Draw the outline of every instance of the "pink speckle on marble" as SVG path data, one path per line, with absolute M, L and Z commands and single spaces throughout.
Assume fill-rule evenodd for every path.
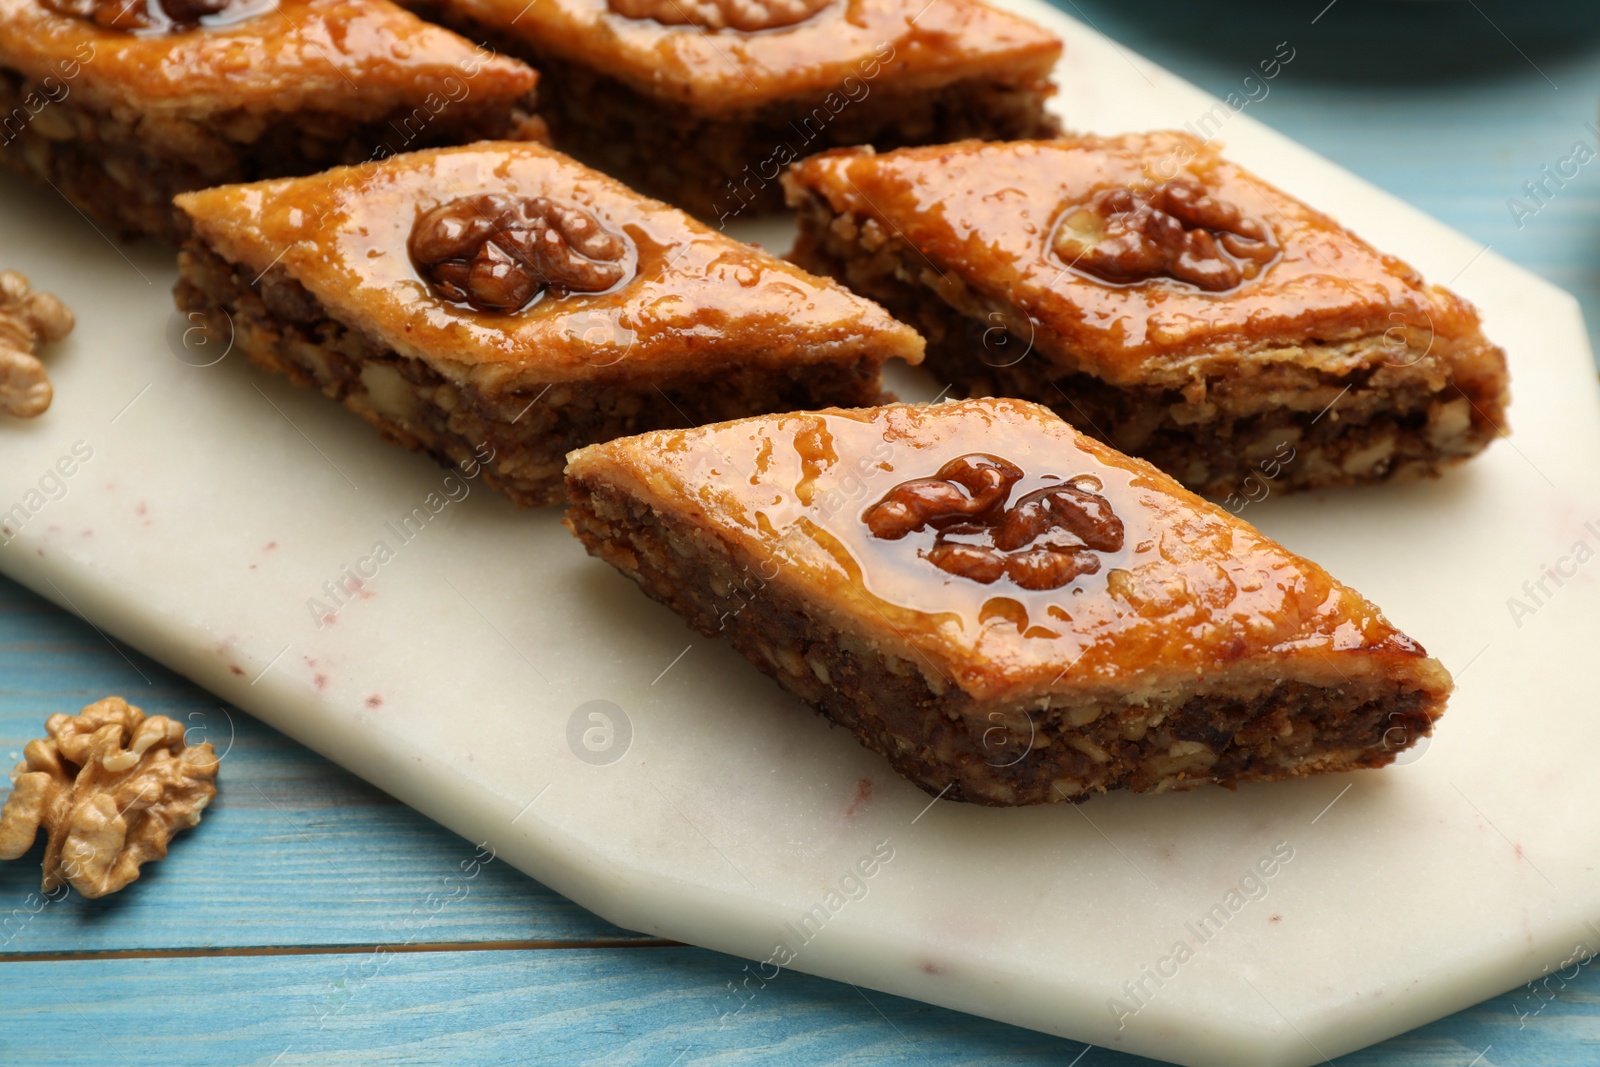
M 854 796 L 845 813 L 846 817 L 852 817 L 872 799 L 874 789 L 873 782 L 868 778 L 863 778 L 858 781 Z

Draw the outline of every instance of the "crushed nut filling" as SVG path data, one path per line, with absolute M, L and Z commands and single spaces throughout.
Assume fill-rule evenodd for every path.
M 42 363 L 35 354 L 39 346 L 64 339 L 74 327 L 74 316 L 65 304 L 51 294 L 33 291 L 27 278 L 17 271 L 0 271 L 0 412 L 20 418 L 38 417 L 48 409 L 53 399 L 53 389 Z
M 898 484 L 861 516 L 874 537 L 898 541 L 911 533 L 931 529 L 936 533 L 931 546 L 919 554 L 944 571 L 988 585 L 1005 576 L 1021 588 L 1037 591 L 1059 588 L 1100 568 L 1099 552 L 1118 552 L 1124 544 L 1124 527 L 1106 499 L 1096 492 L 1102 485 L 1093 476 L 1083 475 L 1029 492 L 1008 506 L 1011 491 L 1024 474 L 1016 465 L 995 456 L 975 452 L 949 461 L 934 476 Z
M 0 814 L 0 859 L 18 859 L 30 849 L 40 828 L 47 833 L 42 890 L 48 893 L 65 883 L 92 899 L 119 890 L 137 878 L 142 864 L 165 857 L 171 836 L 199 823 L 202 811 L 214 797 L 218 760 L 210 744 L 186 746 L 182 724 L 162 716 L 149 717 L 120 698 L 110 697 L 84 708 L 79 715 L 54 714 L 46 723 L 47 738 L 30 741 L 12 775 L 13 789 Z
M 693 25 L 712 30 L 731 29 L 750 32 L 780 28 L 797 24 L 813 16 L 834 0 L 609 0 L 610 9 L 617 14 L 633 19 L 651 19 L 667 25 Z
M 627 238 L 609 231 L 585 209 L 544 198 L 485 193 L 451 200 L 418 217 L 409 239 L 410 254 L 419 271 L 445 299 L 468 304 L 481 311 L 517 312 L 548 288 L 560 294 L 603 292 L 621 283 L 631 270 L 626 262 L 631 245 Z
M 1110 283 L 1135 283 L 1158 277 L 1170 277 L 1212 292 L 1230 289 L 1258 276 L 1280 253 L 1274 235 L 1264 221 L 1245 215 L 1238 206 L 1211 196 L 1192 178 L 1178 177 L 1140 193 L 1124 186 L 1100 191 L 1087 202 L 1064 210 L 1052 240 L 1052 251 L 1066 264 Z
M 236 11 L 240 16 L 258 13 L 259 4 L 246 0 L 43 0 L 44 5 L 59 13 L 89 20 L 104 28 L 128 31 L 163 32 L 193 29 L 204 20 Z

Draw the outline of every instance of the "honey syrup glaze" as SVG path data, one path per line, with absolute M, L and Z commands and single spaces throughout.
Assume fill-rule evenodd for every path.
M 787 367 L 868 351 L 920 361 L 922 339 L 878 307 L 751 246 L 739 243 L 544 146 L 525 142 L 484 142 L 458 148 L 428 150 L 303 178 L 223 187 L 178 198 L 201 234 L 233 259 L 260 271 L 279 264 L 343 321 L 358 323 L 397 351 L 455 372 L 466 367 L 494 390 L 508 383 L 615 379 L 696 369 L 736 352 L 744 362 Z M 441 293 L 414 260 L 413 236 L 420 219 L 442 205 L 487 193 L 499 198 L 547 199 L 564 212 L 580 212 L 619 243 L 616 275 L 608 288 L 530 300 L 518 310 L 484 310 Z
M 1104 681 L 1155 665 L 1175 671 L 1203 671 L 1259 651 L 1313 645 L 1327 653 L 1384 646 L 1411 657 L 1422 650 L 1393 642 L 1398 633 L 1358 594 L 1151 468 L 1080 435 L 1041 406 L 1010 400 L 977 401 L 796 414 L 737 422 L 651 440 L 652 468 L 664 467 L 685 502 L 737 536 L 826 610 L 851 615 L 870 631 L 895 636 L 946 665 L 974 696 L 1060 682 Z M 1048 546 L 1093 563 L 1071 568 L 1063 580 L 1030 580 L 1031 572 L 942 566 L 941 544 L 987 547 L 1006 555 Z M 1018 505 L 1044 511 L 1046 522 L 1009 520 L 1029 529 L 1007 531 L 1008 516 Z
M 1187 382 L 1182 361 L 1260 344 L 1339 343 L 1401 325 L 1448 340 L 1468 336 L 1477 329 L 1477 315 L 1468 302 L 1427 284 L 1410 266 L 1373 248 L 1332 220 L 1218 155 L 1217 148 L 1182 133 L 1155 133 L 995 144 L 975 141 L 874 153 L 864 149 L 839 149 L 805 159 L 792 170 L 794 182 L 826 198 L 834 211 L 867 218 L 912 247 L 942 274 L 951 274 L 994 303 L 1027 311 L 1036 353 L 1115 384 L 1135 384 L 1170 373 Z M 1175 231 L 1165 244 L 1130 230 L 1162 220 Z
M 400 100 L 418 106 L 431 94 L 455 102 L 467 90 L 475 102 L 524 97 L 537 83 L 537 73 L 522 63 L 499 56 L 384 0 L 233 0 L 213 14 L 200 13 L 212 0 L 181 0 L 195 21 L 169 19 L 179 0 L 158 0 L 161 18 L 142 28 L 122 29 L 97 25 L 92 18 L 66 14 L 37 0 L 0 0 L 0 62 L 33 78 L 61 77 L 64 57 L 75 57 L 84 80 L 72 89 L 151 116 L 148 121 L 162 123 L 220 115 L 246 132 L 262 115 L 357 108 L 360 115 L 379 116 Z M 61 7 L 100 11 L 101 0 L 60 0 Z M 104 0 L 112 11 L 135 10 L 126 1 Z

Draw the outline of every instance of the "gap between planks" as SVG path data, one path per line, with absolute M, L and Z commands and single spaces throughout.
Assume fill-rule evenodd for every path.
M 660 939 L 619 939 L 444 942 L 398 944 L 365 943 L 298 946 L 257 946 L 206 948 L 98 950 L 0 954 L 0 964 L 30 962 L 66 962 L 107 960 L 327 955 L 346 954 L 504 951 L 586 949 L 623 949 L 684 947 L 682 942 Z

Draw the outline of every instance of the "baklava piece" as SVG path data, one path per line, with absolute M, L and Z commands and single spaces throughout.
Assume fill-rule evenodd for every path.
M 177 240 L 174 194 L 220 184 L 303 174 L 428 146 L 545 136 L 544 124 L 532 112 L 537 74 L 520 61 L 499 57 L 384 0 L 0 0 L 0 161 L 48 182 L 87 215 L 126 236 L 145 234 Z
M 1504 431 L 1508 381 L 1504 352 L 1484 338 L 1475 308 L 1446 289 L 1425 284 L 1414 270 L 1184 134 L 1157 134 L 1000 144 L 965 143 L 892 152 L 839 151 L 804 160 L 785 176 L 790 201 L 801 213 L 801 235 L 792 259 L 881 302 L 926 335 L 930 369 L 969 395 L 1015 396 L 1047 404 L 1076 427 L 1156 464 L 1192 489 L 1243 503 L 1272 491 L 1430 476 L 1479 452 Z
M 395 440 L 475 473 L 520 505 L 560 501 L 564 456 L 572 448 L 622 435 L 773 411 L 881 402 L 880 366 L 889 356 L 919 362 L 922 339 L 873 303 L 745 244 L 730 239 L 539 144 L 489 143 L 416 153 L 309 177 L 223 187 L 182 195 L 177 202 L 195 231 L 180 253 L 177 301 L 221 345 L 230 343 L 259 366 L 321 389 Z
M 1078 433 L 1043 406 L 1004 399 L 788 414 L 628 438 L 576 451 L 570 459 L 568 524 L 587 546 L 707 635 L 723 635 L 749 660 L 936 797 L 992 805 L 1073 801 L 1115 788 L 1154 792 L 1381 766 L 1432 729 L 1452 687 L 1448 673 L 1358 594 L 1153 468 Z
M 870 144 L 883 148 L 942 142 L 964 137 L 1007 138 L 1054 135 L 1057 122 L 1043 110 L 1062 43 L 1040 26 L 973 0 L 571 0 L 419 0 L 419 8 L 464 33 L 534 63 L 545 75 L 539 103 L 559 148 L 710 221 L 782 208 L 780 174 L 785 164 L 832 146 Z

